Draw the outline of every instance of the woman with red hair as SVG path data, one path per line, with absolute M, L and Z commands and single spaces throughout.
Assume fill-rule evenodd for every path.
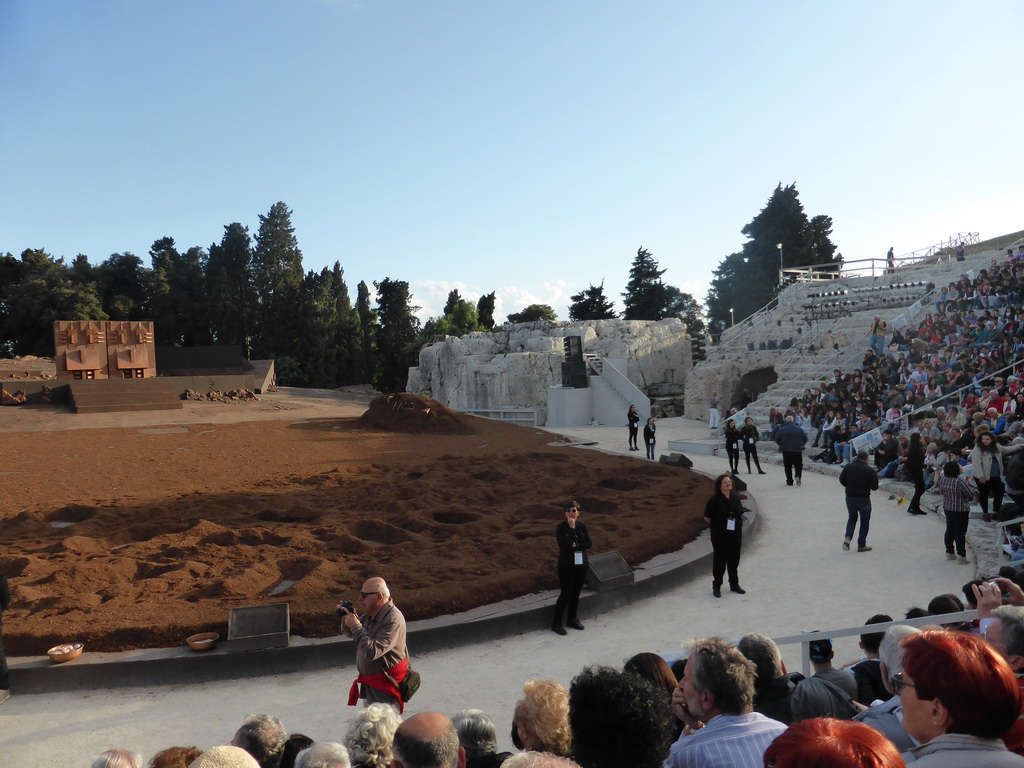
M 792 724 L 770 744 L 763 757 L 765 768 L 903 768 L 905 763 L 892 743 L 878 731 L 860 722 L 827 718 L 814 718 Z
M 904 650 L 904 671 L 893 676 L 892 684 L 903 706 L 903 728 L 922 745 L 909 751 L 921 768 L 943 768 L 968 766 L 990 768 L 1024 767 L 1024 758 L 1008 751 L 1000 738 L 1016 721 L 1020 713 L 1020 693 L 1017 681 L 1007 662 L 980 638 L 964 633 L 939 630 L 928 630 L 908 636 L 900 643 Z

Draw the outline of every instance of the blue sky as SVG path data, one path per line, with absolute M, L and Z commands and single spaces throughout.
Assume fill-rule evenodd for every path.
M 1019 76 L 1024 4 L 1017 2 L 733 2 L 557 0 L 505 3 L 482 0 L 185 0 L 0 0 L 0 253 L 39 247 L 69 260 L 80 251 L 96 264 L 115 252 L 131 251 L 145 260 L 153 240 L 171 235 L 180 249 L 219 242 L 225 225 L 237 220 L 251 228 L 280 199 L 290 207 L 307 270 L 341 262 L 353 296 L 359 280 L 407 279 L 423 317 L 439 313 L 451 287 L 470 299 L 497 290 L 499 318 L 532 302 L 550 303 L 565 320 L 569 295 L 601 280 L 618 306 L 635 250 L 643 244 L 667 270 L 663 279 L 703 300 L 714 268 L 745 241 L 739 230 L 760 210 L 778 183 L 796 183 L 807 213 L 833 216 L 833 239 L 848 259 L 906 253 L 966 230 L 986 238 L 1024 229 L 1021 135 L 1024 125 Z

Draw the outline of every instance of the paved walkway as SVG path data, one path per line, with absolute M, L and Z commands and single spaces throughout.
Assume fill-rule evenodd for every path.
M 675 650 L 692 637 L 716 634 L 735 637 L 752 630 L 779 637 L 805 630 L 850 627 L 881 611 L 899 618 L 908 607 L 925 605 L 936 594 L 959 591 L 975 570 L 943 559 L 941 519 L 935 515 L 912 517 L 883 494 L 875 494 L 869 554 L 840 551 L 846 515 L 841 489 L 834 478 L 806 471 L 802 488 L 786 486 L 779 466 L 765 466 L 768 475 L 744 475 L 763 515 L 758 534 L 749 542 L 739 569 L 746 596 L 725 593 L 719 601 L 710 595 L 710 576 L 645 601 L 585 621 L 588 629 L 561 637 L 543 630 L 473 646 L 413 657 L 425 684 L 406 712 L 434 710 L 449 714 L 471 706 L 489 711 L 498 725 L 500 747 L 510 749 L 511 714 L 525 678 L 547 675 L 567 685 L 584 664 L 619 665 L 634 652 Z M 140 751 L 147 760 L 157 751 L 171 745 L 197 745 L 204 748 L 227 742 L 246 714 L 265 711 L 281 717 L 288 729 L 323 740 L 341 740 L 353 711 L 344 705 L 352 673 L 349 669 L 195 685 L 14 696 L 0 707 L 0 765 L 27 768 L 84 765 L 105 748 L 122 747 Z M 626 428 L 593 427 L 558 431 L 601 447 L 645 460 L 625 451 Z M 669 440 L 706 434 L 706 426 L 678 418 L 659 422 L 659 447 Z M 695 469 L 717 475 L 727 467 L 725 458 L 693 455 Z M 839 662 L 858 658 L 855 641 L 836 642 Z M 798 668 L 798 649 L 783 648 L 787 665 Z M 400 606 L 402 585 L 393 585 Z

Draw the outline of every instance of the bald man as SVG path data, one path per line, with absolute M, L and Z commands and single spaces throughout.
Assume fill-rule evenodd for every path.
M 396 706 L 402 713 L 403 703 L 397 685 L 404 680 L 408 672 L 405 617 L 393 603 L 388 587 L 383 578 L 373 577 L 365 582 L 356 603 L 360 616 L 339 604 L 338 609 L 342 621 L 341 632 L 355 641 L 358 676 L 350 691 L 349 704 L 353 706 L 360 697 L 367 703 L 384 703 Z
M 464 748 L 459 745 L 458 734 L 451 720 L 442 714 L 427 712 L 411 716 L 402 723 L 396 731 L 393 743 L 393 759 L 390 768 L 465 768 L 466 761 Z

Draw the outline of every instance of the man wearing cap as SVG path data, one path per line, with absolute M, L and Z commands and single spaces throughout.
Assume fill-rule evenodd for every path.
M 848 518 L 842 549 L 848 552 L 859 520 L 860 527 L 857 552 L 867 552 L 873 549 L 866 544 L 870 525 L 871 509 L 870 492 L 879 488 L 877 472 L 868 464 L 868 453 L 860 450 L 855 460 L 843 467 L 839 477 L 839 482 L 845 489 Z
M 798 684 L 791 698 L 792 713 L 795 721 L 818 717 L 832 717 L 840 719 L 849 719 L 863 709 L 855 703 L 857 692 L 857 683 L 852 674 L 836 669 L 832 666 L 833 651 L 831 639 L 826 638 L 808 642 L 810 660 L 815 672 L 810 678 L 806 678 Z
M 383 578 L 373 577 L 364 583 L 357 602 L 362 615 L 358 616 L 340 603 L 338 607 L 342 621 L 342 634 L 355 640 L 358 676 L 351 689 L 348 703 L 352 707 L 360 697 L 368 703 L 386 703 L 403 710 L 403 702 L 398 686 L 405 678 L 408 672 L 406 637 L 406 622 L 402 613 L 393 603 L 388 587 Z

